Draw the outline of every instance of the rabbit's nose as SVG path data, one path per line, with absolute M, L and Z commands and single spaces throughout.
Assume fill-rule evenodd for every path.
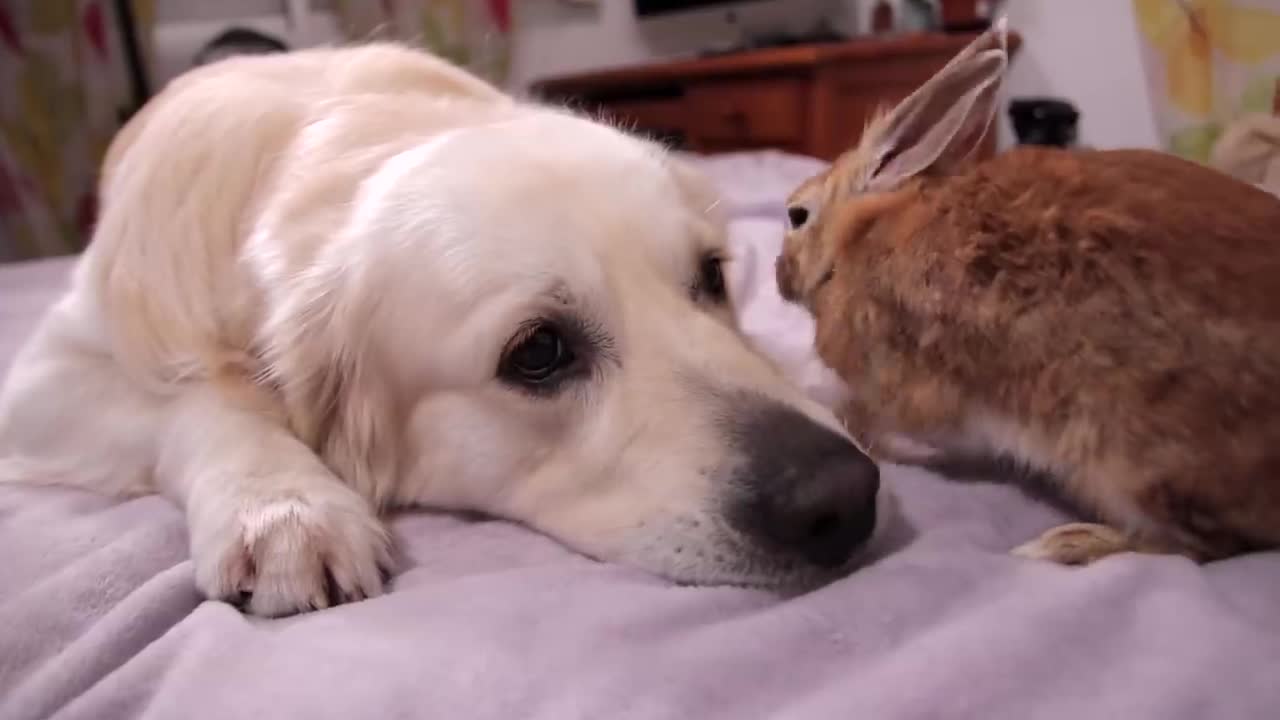
M 795 303 L 798 299 L 794 288 L 795 276 L 795 262 L 785 253 L 778 257 L 775 263 L 775 276 L 779 293 L 784 300 Z

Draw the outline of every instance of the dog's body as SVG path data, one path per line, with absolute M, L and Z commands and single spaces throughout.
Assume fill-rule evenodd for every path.
M 163 492 L 187 508 L 198 586 L 213 598 L 251 594 L 250 610 L 271 616 L 378 593 L 391 548 L 377 510 L 408 505 L 475 510 L 522 521 L 596 557 L 623 560 L 681 580 L 779 585 L 842 567 L 875 526 L 876 473 L 826 412 L 801 396 L 737 335 L 718 271 L 724 240 L 709 191 L 658 147 L 561 111 L 527 105 L 434 58 L 392 45 L 225 60 L 178 79 L 123 130 L 107 155 L 100 226 L 68 292 L 17 359 L 0 399 L 0 481 L 67 482 L 117 494 Z

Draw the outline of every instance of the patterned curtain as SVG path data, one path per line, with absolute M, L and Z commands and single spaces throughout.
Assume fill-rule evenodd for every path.
M 139 72 L 146 64 L 129 62 L 147 57 L 153 19 L 153 0 L 132 0 L 131 4 L 106 0 L 0 0 L 0 261 L 73 253 L 83 249 L 88 240 L 96 209 L 96 185 L 98 169 L 108 143 L 128 115 L 135 110 L 146 86 Z M 131 13 L 133 21 L 126 33 L 124 24 Z
M 1208 162 L 1219 139 L 1227 129 L 1254 116 L 1280 112 L 1280 0 L 1133 0 L 1142 44 L 1143 56 L 1157 122 L 1168 150 L 1196 161 Z
M 507 79 L 510 60 L 511 0 L 334 0 L 347 38 L 356 41 L 379 38 L 399 40 L 419 45 L 500 85 Z

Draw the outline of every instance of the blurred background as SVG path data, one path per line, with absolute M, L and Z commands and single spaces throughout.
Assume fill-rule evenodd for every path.
M 993 146 L 996 151 L 1023 142 L 1104 148 L 1153 147 L 1209 163 L 1225 134 L 1247 119 L 1254 143 L 1240 167 L 1266 181 L 1279 134 L 1258 118 L 1275 119 L 1280 68 L 1280 0 L 814 0 L 140 0 L 0 0 L 0 261 L 76 253 L 87 244 L 96 210 L 96 171 L 108 142 L 124 121 L 171 79 L 194 66 L 234 54 L 271 52 L 389 37 L 429 48 L 517 93 L 536 95 L 616 116 L 641 131 L 653 131 L 692 151 L 719 152 L 766 148 L 829 159 L 835 149 L 855 139 L 870 105 L 897 100 L 998 15 L 1005 14 L 1019 41 Z

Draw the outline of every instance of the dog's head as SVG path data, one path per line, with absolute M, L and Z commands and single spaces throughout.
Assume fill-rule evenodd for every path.
M 882 518 L 877 467 L 851 443 L 834 417 L 785 381 L 776 368 L 749 348 L 736 329 L 722 269 L 731 259 L 714 197 L 700 178 L 659 147 L 564 112 L 520 112 L 504 121 L 455 130 L 395 155 L 364 181 L 347 223 L 298 289 L 293 332 L 282 333 L 291 370 L 282 378 L 302 409 L 294 421 L 339 474 L 386 502 L 478 511 L 523 522 L 590 556 L 630 563 L 680 581 L 778 586 L 812 582 L 848 567 Z

